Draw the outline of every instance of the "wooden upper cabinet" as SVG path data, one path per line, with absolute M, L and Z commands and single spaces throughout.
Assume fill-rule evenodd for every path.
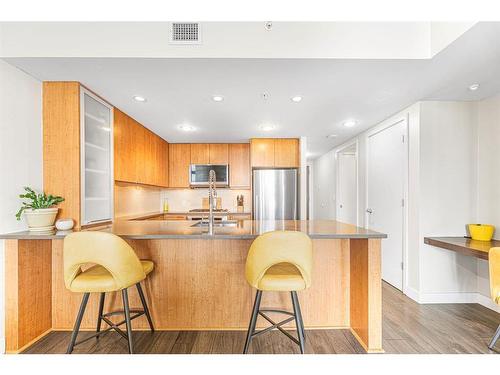
M 138 165 L 137 160 L 142 151 L 142 138 L 139 134 L 142 127 L 128 116 L 116 108 L 114 108 L 114 126 L 113 130 L 114 134 L 114 179 L 120 181 L 130 182 L 134 183 L 138 182 Z
M 169 187 L 185 188 L 189 187 L 189 176 L 190 154 L 190 144 L 169 144 L 169 177 Z
M 192 144 L 190 145 L 191 159 L 191 164 L 208 164 L 210 163 L 209 152 L 209 144 Z
M 299 140 L 295 138 L 291 138 L 289 139 L 275 139 L 274 152 L 274 167 L 300 167 L 299 148 Z
M 160 147 L 160 181 L 159 185 L 164 187 L 168 187 L 169 183 L 169 143 L 161 138 Z
M 228 148 L 229 150 L 228 144 L 209 144 L 209 163 L 212 164 L 228 164 L 229 162 L 229 155 Z
M 295 168 L 300 166 L 299 140 L 296 138 L 284 139 L 260 138 L 256 138 L 250 140 L 251 154 L 251 167 L 274 167 L 278 168 L 287 167 L 293 167 Z
M 275 167 L 275 144 L 274 139 L 268 138 L 255 138 L 250 140 L 251 167 Z
M 142 184 L 168 187 L 168 143 L 158 136 L 124 113 L 115 108 L 114 113 L 114 180 Z
M 80 88 L 79 82 L 43 82 L 43 189 L 47 194 L 60 195 L 66 199 L 59 206 L 59 217 L 68 217 L 75 220 L 75 228 L 80 228 L 80 211 L 81 207 L 80 174 L 81 170 L 80 159 Z
M 230 186 L 232 188 L 250 188 L 250 183 L 251 179 L 250 174 L 250 144 L 229 144 L 229 164 Z

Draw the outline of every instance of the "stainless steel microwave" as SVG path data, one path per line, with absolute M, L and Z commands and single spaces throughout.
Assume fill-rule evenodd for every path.
M 222 165 L 204 164 L 190 164 L 190 186 L 195 187 L 204 187 L 208 186 L 209 174 L 210 170 L 214 170 L 216 175 L 216 186 L 224 187 L 229 185 L 229 166 L 226 164 Z

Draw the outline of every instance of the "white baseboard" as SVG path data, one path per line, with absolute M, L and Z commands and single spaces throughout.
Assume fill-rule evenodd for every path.
M 488 296 L 485 296 L 479 293 L 477 293 L 477 303 L 488 308 L 497 312 L 500 313 L 500 307 L 498 304 L 494 303 L 492 299 Z
M 460 303 L 477 303 L 492 310 L 500 313 L 500 306 L 496 304 L 488 297 L 476 292 L 463 292 L 441 293 L 420 293 L 413 288 L 407 287 L 404 292 L 407 296 L 420 304 L 437 304 Z
M 419 302 L 422 304 L 429 304 L 452 303 L 477 303 L 477 293 L 473 292 L 452 292 L 448 293 L 419 293 Z
M 408 297 L 412 299 L 418 303 L 420 303 L 420 301 L 419 292 L 415 289 L 411 287 L 407 286 L 406 287 L 404 290 L 404 294 Z

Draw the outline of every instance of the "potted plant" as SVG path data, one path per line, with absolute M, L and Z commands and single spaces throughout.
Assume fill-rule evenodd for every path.
M 64 198 L 59 196 L 47 195 L 44 193 L 37 194 L 34 190 L 29 187 L 24 187 L 25 192 L 27 193 L 19 195 L 20 198 L 31 200 L 28 202 L 23 202 L 21 207 L 16 215 L 17 220 L 20 220 L 22 213 L 24 212 L 27 222 L 29 230 L 47 230 L 52 229 L 59 209 L 54 206 L 64 201 Z

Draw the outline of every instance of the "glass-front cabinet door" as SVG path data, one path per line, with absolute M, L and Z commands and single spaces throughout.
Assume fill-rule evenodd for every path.
M 83 225 L 113 220 L 113 107 L 89 91 L 81 87 L 81 214 L 81 221 Z

